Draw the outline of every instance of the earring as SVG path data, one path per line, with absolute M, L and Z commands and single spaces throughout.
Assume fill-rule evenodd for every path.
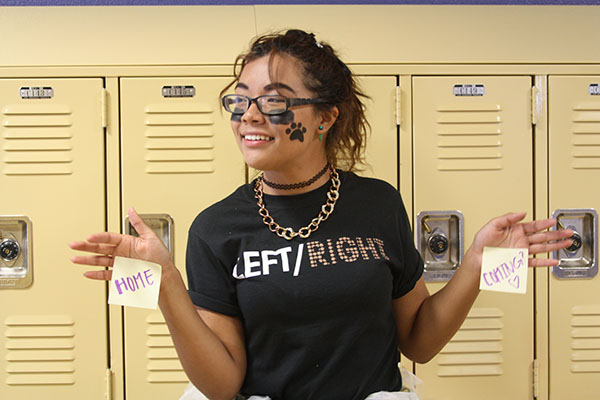
M 321 125 L 319 125 L 319 130 L 323 130 L 325 128 Z
M 319 139 L 322 143 L 323 136 L 322 132 L 320 135 L 319 133 Z

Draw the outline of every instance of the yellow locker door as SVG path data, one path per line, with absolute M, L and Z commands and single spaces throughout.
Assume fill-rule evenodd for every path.
M 101 124 L 102 79 L 1 79 L 0 84 L 0 186 L 2 195 L 0 201 L 0 237 L 20 243 L 12 256 L 6 252 L 0 260 L 0 396 L 4 399 L 105 399 L 105 379 L 107 364 L 107 337 L 105 285 L 82 278 L 83 269 L 69 263 L 71 252 L 67 243 L 105 229 L 104 158 L 104 133 Z M 9 215 L 28 217 L 20 219 Z
M 402 165 L 406 165 L 407 161 L 399 162 L 399 139 L 398 132 L 399 128 L 396 122 L 396 98 L 397 76 L 359 76 L 359 82 L 361 89 L 371 98 L 365 102 L 367 113 L 366 117 L 371 127 L 371 132 L 367 140 L 365 157 L 368 167 L 359 172 L 360 175 L 374 177 L 384 180 L 400 190 L 399 183 L 400 169 Z M 401 193 L 409 214 L 411 214 L 410 201 L 413 193 Z M 412 371 L 412 362 L 402 356 L 402 365 Z
M 415 214 L 425 211 L 446 210 L 459 210 L 464 216 L 464 249 L 468 248 L 477 230 L 493 217 L 511 211 L 527 211 L 530 219 L 532 215 L 533 192 L 532 177 L 532 130 L 530 110 L 531 77 L 470 77 L 414 77 L 413 82 L 413 109 Z M 481 292 L 464 324 L 446 347 L 428 364 L 416 366 L 417 375 L 424 381 L 425 399 L 460 399 L 484 397 L 488 399 L 525 399 L 531 397 L 531 366 L 533 359 L 533 276 L 530 270 L 526 295 Z M 428 282 L 428 289 L 433 293 L 443 286 L 444 282 Z
M 600 210 L 600 118 L 600 76 L 563 76 L 549 78 L 549 192 L 550 212 L 559 209 L 572 208 Z M 600 288 L 600 277 L 596 275 L 558 278 L 551 272 L 549 295 L 549 377 L 550 399 L 557 400 L 569 398 L 596 400 L 600 391 L 600 299 L 598 295 Z M 591 261 L 598 263 L 598 253 Z M 594 239 L 597 247 L 597 230 Z
M 229 114 L 221 113 L 218 93 L 232 78 L 184 77 L 180 78 L 130 78 L 121 80 L 122 140 L 122 191 L 124 212 L 133 205 L 140 214 L 168 214 L 173 221 L 175 263 L 185 276 L 185 254 L 188 228 L 197 214 L 203 209 L 228 195 L 245 181 L 245 166 L 234 139 L 229 123 Z M 160 310 L 125 308 L 125 382 L 127 398 L 136 399 L 150 398 L 171 399 L 181 395 L 188 380 L 180 364 Z
M 398 138 L 395 114 L 395 104 L 396 76 L 359 76 L 359 85 L 371 99 L 365 101 L 367 114 L 366 116 L 371 126 L 371 133 L 368 137 L 366 145 L 365 158 L 369 166 L 359 173 L 361 175 L 375 177 L 386 181 L 397 188 L 398 184 Z

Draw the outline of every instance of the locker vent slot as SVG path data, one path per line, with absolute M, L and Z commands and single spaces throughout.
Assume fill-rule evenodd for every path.
M 146 320 L 147 324 L 146 332 L 148 336 L 147 343 L 147 356 L 148 382 L 153 383 L 184 383 L 189 381 L 179 360 L 167 327 L 163 317 L 160 313 L 155 313 L 147 316 Z
M 502 310 L 494 308 L 474 308 L 469 313 L 462 327 L 442 350 L 437 357 L 438 370 L 437 374 L 441 377 L 472 376 L 497 376 L 503 374 L 503 348 L 502 343 L 503 339 L 502 328 L 504 327 Z
M 30 315 L 26 316 L 12 316 L 7 318 L 5 322 L 7 385 L 71 385 L 75 383 L 75 325 L 73 319 L 67 316 L 39 315 L 41 316 Z
M 582 103 L 577 105 L 573 108 L 572 131 L 572 167 L 575 169 L 600 169 L 600 101 L 593 103 Z
M 576 306 L 572 308 L 571 324 L 572 346 L 571 361 L 571 371 L 574 373 L 600 373 L 600 305 L 590 305 L 588 306 Z
M 65 175 L 72 174 L 72 111 L 68 106 L 53 104 L 16 104 L 7 106 L 3 109 L 2 132 L 3 139 L 2 154 L 3 174 L 8 175 Z
M 441 171 L 478 171 L 501 170 L 503 166 L 502 115 L 502 109 L 500 105 L 471 103 L 458 106 L 455 104 L 438 107 L 436 115 L 437 121 L 437 168 Z
M 214 115 L 215 109 L 206 103 L 181 103 L 155 104 L 147 106 L 145 110 L 145 134 L 146 138 L 145 171 L 149 174 L 186 174 L 209 173 L 214 172 Z

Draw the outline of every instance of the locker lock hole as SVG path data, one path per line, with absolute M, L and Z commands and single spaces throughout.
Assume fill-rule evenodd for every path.
M 437 233 L 439 234 L 432 234 L 428 240 L 428 246 L 431 252 L 437 255 L 443 254 L 447 251 L 448 247 L 448 239 L 444 235 Z
M 573 241 L 572 242 L 571 246 L 567 247 L 566 250 L 570 252 L 575 252 L 579 250 L 582 246 L 582 239 L 580 235 L 576 232 L 574 232 L 572 236 L 569 238 Z
M 573 235 L 569 238 L 573 241 L 572 242 L 571 246 L 570 246 L 565 249 L 568 253 L 569 252 L 573 253 L 579 250 L 582 246 L 582 239 L 580 234 L 576 231 L 574 226 L 570 225 L 567 228 L 573 230 Z M 561 229 L 565 229 L 564 225 L 561 222 L 558 218 L 557 222 L 560 228 Z
M 13 261 L 19 256 L 20 252 L 20 248 L 19 244 L 15 240 L 9 239 L 4 239 L 0 244 L 0 256 L 3 260 L 8 261 Z

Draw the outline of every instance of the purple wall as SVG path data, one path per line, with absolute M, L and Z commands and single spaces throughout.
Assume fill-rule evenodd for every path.
M 146 5 L 245 5 L 272 4 L 420 4 L 441 5 L 445 4 L 466 5 L 560 5 L 596 5 L 600 4 L 600 0 L 503 0 L 440 0 L 436 1 L 418 0 L 376 0 L 372 1 L 364 0 L 263 0 L 0 0 L 0 6 L 100 6 L 137 5 L 141 6 Z

